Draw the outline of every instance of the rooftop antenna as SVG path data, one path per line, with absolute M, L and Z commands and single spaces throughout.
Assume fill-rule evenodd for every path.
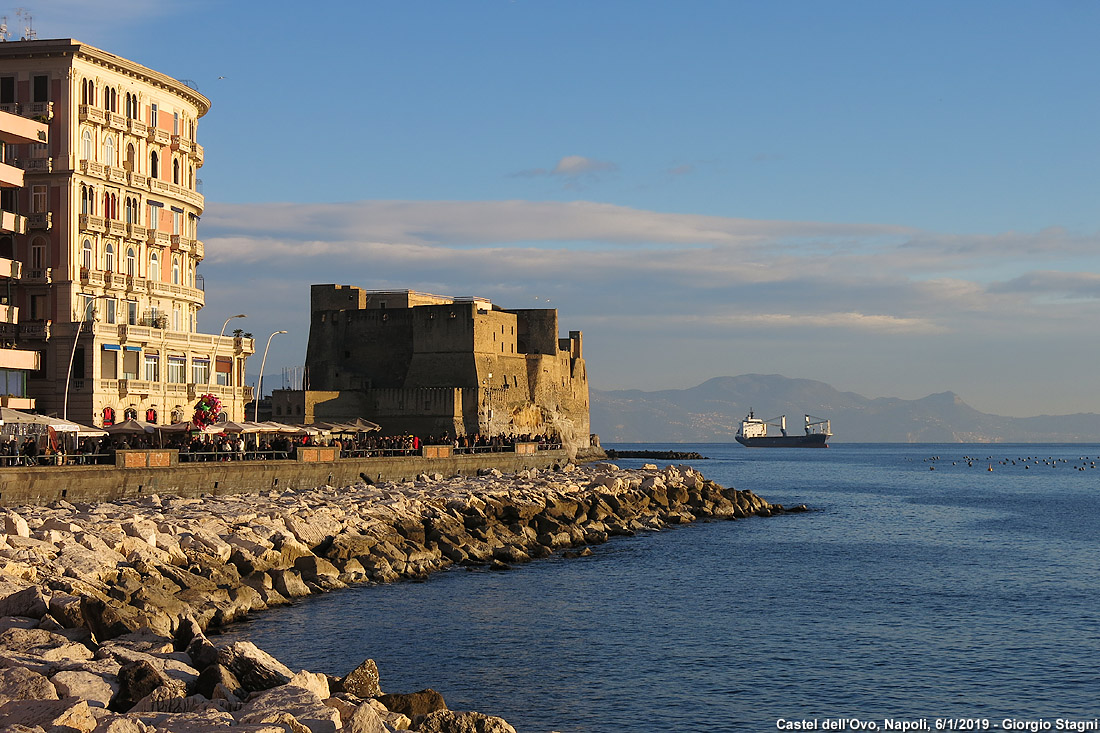
M 0 42 L 7 41 L 10 37 L 10 33 L 8 30 L 8 18 L 5 14 L 4 16 L 0 16 Z
M 37 35 L 35 30 L 33 28 L 33 18 L 29 11 L 21 7 L 16 9 L 16 16 L 26 23 L 24 30 L 23 40 L 35 40 Z

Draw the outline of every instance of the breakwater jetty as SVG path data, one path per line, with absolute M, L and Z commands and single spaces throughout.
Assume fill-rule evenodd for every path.
M 477 730 L 486 733 L 514 731 L 504 720 L 479 713 L 450 711 L 436 692 L 383 695 L 378 672 L 370 659 L 341 677 L 303 671 L 296 674 L 248 642 L 218 645 L 205 632 L 259 610 L 355 583 L 417 578 L 453 565 L 488 564 L 503 571 L 513 564 L 606 541 L 611 537 L 706 518 L 734 519 L 785 512 L 750 492 L 716 485 L 688 466 L 626 470 L 604 463 L 556 470 L 525 469 L 506 476 L 496 469 L 448 479 L 437 473 L 403 481 L 198 497 L 152 495 L 99 503 L 54 502 L 2 510 L 4 535 L 0 536 L 0 730 L 11 724 L 97 733 L 234 730 L 256 733 L 413 730 L 440 733 Z

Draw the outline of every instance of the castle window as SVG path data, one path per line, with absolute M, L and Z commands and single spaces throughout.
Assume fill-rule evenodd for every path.
M 136 272 L 136 259 L 135 250 L 131 247 L 127 249 L 126 262 L 127 275 L 131 277 L 135 276 Z
M 115 254 L 113 244 L 107 243 L 105 251 L 105 270 L 112 273 L 115 269 Z
M 82 267 L 87 270 L 92 269 L 92 244 L 90 239 L 85 239 L 83 243 L 82 252 Z
M 91 160 L 93 156 L 92 137 L 91 130 L 85 129 L 82 133 L 82 145 L 81 150 L 83 159 L 87 160 Z
M 113 137 L 109 136 L 104 140 L 104 164 L 108 166 L 115 166 L 115 154 L 114 141 Z
M 179 184 L 180 172 L 179 162 L 178 159 L 173 159 L 173 183 L 177 185 Z
M 159 259 L 157 253 L 153 251 L 150 255 L 149 278 L 155 281 L 159 281 L 161 277 Z
M 172 284 L 179 285 L 180 283 L 180 261 L 178 256 L 173 256 L 172 267 Z
M 159 157 L 156 151 L 152 151 L 150 158 L 150 176 L 155 179 L 159 179 Z

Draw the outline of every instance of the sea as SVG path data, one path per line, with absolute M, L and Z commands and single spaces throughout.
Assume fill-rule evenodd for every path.
M 735 444 L 616 445 L 618 449 L 696 451 L 708 458 L 690 463 L 718 484 L 751 490 L 773 503 L 809 506 L 807 513 L 732 521 L 707 521 L 624 537 L 593 547 L 591 556 L 568 559 L 558 555 L 500 572 L 454 568 L 420 582 L 357 586 L 265 612 L 231 628 L 219 641 L 247 638 L 291 667 L 343 676 L 367 658 L 376 660 L 385 692 L 440 691 L 450 708 L 503 716 L 521 733 L 616 733 L 627 731 L 919 730 L 1097 730 L 1100 707 L 1100 445 L 836 444 L 826 449 L 748 449 Z M 646 460 L 619 459 L 621 467 L 640 467 Z

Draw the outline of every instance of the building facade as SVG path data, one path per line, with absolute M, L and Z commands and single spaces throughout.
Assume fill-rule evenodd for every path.
M 40 352 L 39 365 L 27 384 L 40 411 L 95 425 L 107 425 L 132 417 L 162 423 L 189 419 L 198 394 L 213 393 L 221 399 L 227 419 L 244 420 L 244 404 L 251 399 L 251 389 L 244 385 L 245 359 L 255 351 L 252 339 L 199 333 L 197 316 L 204 303 L 204 280 L 195 270 L 205 255 L 197 229 L 204 205 L 197 174 L 204 161 L 204 150 L 196 141 L 197 122 L 210 108 L 209 100 L 186 84 L 138 64 L 71 39 L 0 42 L 0 110 L 46 123 L 49 129 L 49 143 L 20 146 L 17 163 L 26 173 L 26 186 L 2 207 L 26 216 L 26 232 L 0 235 L 0 255 L 22 263 L 23 276 L 14 296 L 24 315 L 17 329 L 20 343 Z
M 381 425 L 384 433 L 429 436 L 516 435 L 555 436 L 576 449 L 589 447 L 589 392 L 580 331 L 570 331 L 567 338 L 559 338 L 556 309 L 503 309 L 482 298 L 453 298 L 409 291 L 369 291 L 342 285 L 313 285 L 311 292 L 311 321 L 303 391 L 273 391 L 273 418 L 278 421 L 339 421 L 364 417 Z
M 0 258 L 0 405 L 14 409 L 27 410 L 35 408 L 35 400 L 28 395 L 27 384 L 28 374 L 40 370 L 40 359 L 38 351 L 18 348 L 19 309 L 15 302 L 15 285 L 22 276 L 22 263 L 12 259 L 9 253 Z M 48 141 L 48 130 L 45 124 L 5 112 L 0 112 L 0 188 L 4 193 L 0 197 L 0 203 L 14 200 L 25 182 L 24 171 L 15 165 L 18 161 L 14 154 L 21 146 L 45 145 Z M 27 219 L 0 206 L 0 236 L 9 237 L 26 233 Z

